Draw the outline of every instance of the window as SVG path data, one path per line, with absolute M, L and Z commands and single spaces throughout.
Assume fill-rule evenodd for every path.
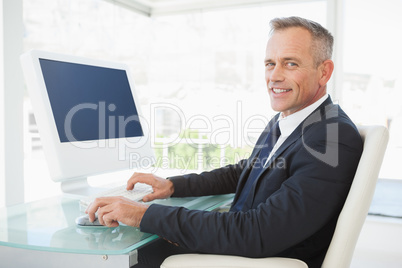
M 32 48 L 115 61 L 123 61 L 131 66 L 138 93 L 141 98 L 142 111 L 149 116 L 157 160 L 157 166 L 176 172 L 210 169 L 247 157 L 253 144 L 267 122 L 275 114 L 270 108 L 264 80 L 264 59 L 270 19 L 281 16 L 298 15 L 326 24 L 326 1 L 318 1 L 287 4 L 256 5 L 248 7 L 204 11 L 149 18 L 101 0 L 68 0 L 62 1 L 24 0 L 25 37 L 24 41 L 25 51 Z M 59 192 L 58 185 L 50 180 L 41 150 L 40 137 L 37 131 L 27 95 L 25 109 L 25 119 L 26 154 L 25 167 L 26 201 L 41 198 L 47 195 Z
M 345 4 L 344 37 L 343 51 L 344 69 L 344 79 L 340 103 L 353 120 L 361 124 L 378 124 L 388 126 L 390 133 L 390 139 L 379 178 L 402 179 L 398 163 L 402 153 L 402 108 L 400 104 L 402 95 L 402 70 L 398 64 L 402 59 L 402 54 L 399 52 L 402 46 L 402 40 L 395 30 L 398 25 L 402 25 L 402 18 L 398 12 L 402 7 L 402 2 L 398 0 L 392 0 L 379 2 L 374 0 L 347 0 Z

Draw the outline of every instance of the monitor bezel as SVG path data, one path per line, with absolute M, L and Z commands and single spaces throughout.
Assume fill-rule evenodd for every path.
M 66 181 L 121 170 L 136 168 L 142 168 L 146 165 L 152 165 L 155 161 L 154 155 L 150 141 L 149 121 L 144 117 L 135 88 L 134 80 L 132 79 L 128 65 L 123 63 L 69 55 L 65 54 L 36 50 L 32 50 L 21 55 L 21 61 L 27 86 L 41 139 L 50 174 L 52 180 L 58 182 Z M 89 141 L 60 142 L 58 131 L 55 122 L 40 63 L 40 59 L 74 63 L 122 70 L 126 72 L 131 91 L 138 114 L 143 133 L 143 137 L 119 138 L 105 139 Z

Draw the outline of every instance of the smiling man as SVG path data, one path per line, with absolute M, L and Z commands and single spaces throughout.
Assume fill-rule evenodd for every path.
M 301 259 L 311 267 L 320 267 L 332 237 L 338 217 L 351 185 L 362 151 L 362 142 L 356 127 L 339 106 L 332 103 L 326 91 L 327 83 L 333 72 L 334 64 L 331 60 L 333 37 L 327 30 L 317 23 L 296 17 L 274 19 L 271 23 L 272 31 L 267 45 L 265 61 L 265 75 L 272 108 L 279 112 L 269 123 L 261 135 L 250 157 L 235 164 L 199 174 L 191 174 L 163 179 L 151 174 L 134 174 L 127 183 L 127 188 L 131 190 L 138 181 L 152 185 L 154 192 L 144 198 L 144 202 L 160 198 L 236 193 L 230 212 L 209 212 L 189 210 L 184 208 L 141 204 L 119 197 L 97 199 L 87 210 L 92 221 L 97 210 L 100 223 L 109 226 L 117 226 L 119 222 L 138 227 L 145 232 L 156 234 L 175 245 L 161 240 L 139 251 L 139 267 L 157 267 L 168 255 L 186 252 L 194 252 L 259 257 L 279 256 Z
M 271 37 L 267 45 L 265 64 L 266 68 L 265 75 L 269 92 L 272 108 L 277 111 L 281 111 L 283 116 L 288 116 L 305 108 L 316 102 L 326 94 L 326 85 L 334 69 L 334 65 L 330 58 L 327 54 L 331 55 L 333 39 L 327 35 L 327 39 L 316 37 L 315 40 L 309 30 L 299 27 L 286 28 L 281 30 L 284 26 L 280 24 L 278 19 L 277 26 L 273 20 L 273 24 L 276 28 Z M 319 53 L 325 47 L 329 47 L 327 53 Z

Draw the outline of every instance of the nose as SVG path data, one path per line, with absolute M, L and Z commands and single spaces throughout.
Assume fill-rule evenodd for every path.
M 271 69 L 266 70 L 266 79 L 272 82 L 284 81 L 284 75 L 282 67 L 278 64 Z

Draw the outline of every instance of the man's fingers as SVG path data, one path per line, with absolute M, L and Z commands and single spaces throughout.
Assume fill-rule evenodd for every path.
M 119 222 L 123 223 L 130 226 L 139 227 L 142 218 L 149 206 L 135 202 L 126 198 L 122 197 L 104 197 L 102 198 L 97 198 L 90 206 L 87 210 L 87 212 L 90 216 L 91 221 L 93 221 L 95 217 L 95 212 L 97 212 L 97 216 L 100 224 L 110 227 L 115 227 L 119 226 Z
M 144 196 L 142 200 L 145 202 L 149 202 L 159 198 L 158 194 L 154 192 L 149 194 L 145 196 Z
M 98 219 L 101 224 L 110 227 L 116 227 L 119 225 L 118 222 L 117 218 L 115 215 L 114 210 L 115 212 L 114 204 L 108 204 L 98 209 Z
M 88 207 L 85 212 L 86 213 L 88 214 L 89 218 L 89 219 L 92 223 L 94 221 L 96 217 L 95 214 L 97 211 L 99 207 L 98 208 L 95 204 L 94 206 L 94 202 L 92 202 Z
M 115 227 L 119 226 L 117 219 L 116 220 L 112 212 L 108 213 L 107 213 L 102 216 L 103 225 L 110 227 Z
M 128 181 L 127 184 L 127 190 L 132 190 L 134 187 L 136 183 L 145 183 L 149 185 L 153 185 L 152 176 L 149 175 L 151 174 L 139 173 L 135 172 Z
M 88 207 L 85 212 L 89 215 L 89 218 L 92 223 L 95 219 L 96 218 L 95 214 L 98 210 L 98 217 L 99 215 L 99 209 L 113 203 L 115 199 L 114 197 L 102 197 L 100 198 L 96 198 Z M 102 225 L 102 222 L 101 223 Z

